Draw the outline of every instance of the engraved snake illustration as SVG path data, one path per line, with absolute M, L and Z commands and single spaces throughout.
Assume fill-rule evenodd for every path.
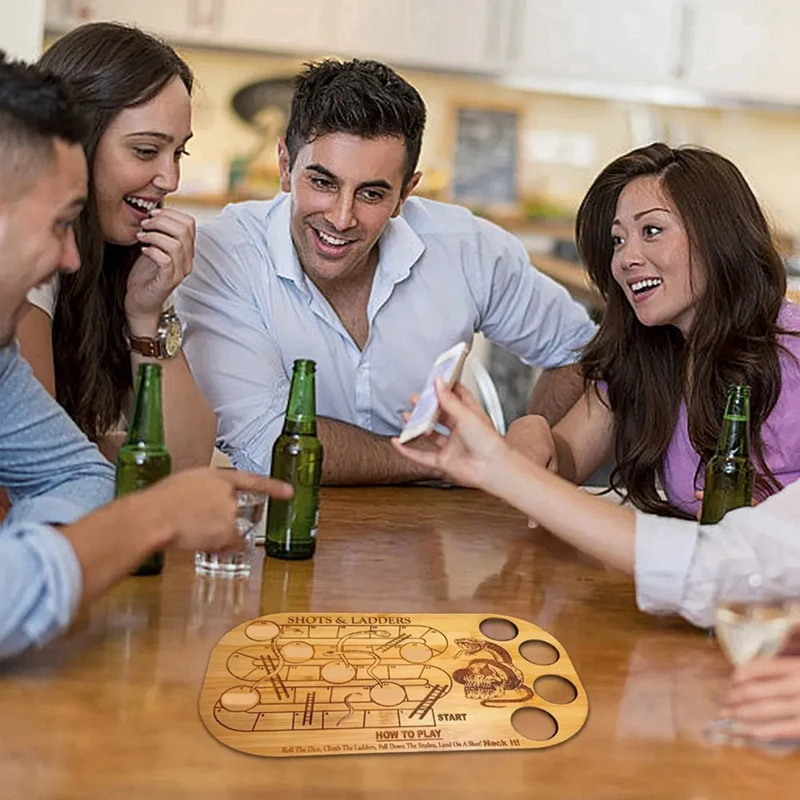
M 344 650 L 344 642 L 351 638 L 370 636 L 376 636 L 380 638 L 390 638 L 389 631 L 376 630 L 371 626 L 369 630 L 352 632 L 340 638 L 334 651 L 327 651 L 325 655 L 334 655 L 348 667 L 352 666 Z M 385 683 L 373 671 L 382 659 L 372 650 L 351 650 L 350 654 L 366 655 L 372 658 L 373 662 L 366 670 L 367 674 L 371 677 L 382 687 Z M 360 690 L 347 694 L 344 698 L 344 702 L 348 709 L 348 713 L 337 721 L 337 727 L 352 716 L 355 710 L 349 699 L 356 697 L 363 698 L 363 694 Z
M 355 709 L 351 702 L 350 703 L 350 698 L 355 697 L 362 697 L 362 692 L 360 691 L 348 693 L 344 698 L 344 702 L 348 709 L 348 713 L 337 721 L 336 726 L 338 727 L 344 722 L 350 718 L 354 713 Z
M 299 635 L 303 632 L 295 628 L 285 628 L 280 631 L 276 637 L 269 642 L 268 649 L 275 653 L 276 657 L 276 663 L 271 666 L 267 661 L 264 655 L 254 658 L 254 665 L 257 659 L 263 667 L 265 674 L 254 683 L 252 687 L 254 689 L 265 683 L 279 673 L 285 665 L 285 660 L 278 645 L 281 638 L 292 634 Z
M 524 677 L 521 671 L 515 667 L 509 653 L 503 648 L 495 644 L 475 639 L 462 638 L 454 640 L 460 649 L 456 655 L 456 659 L 465 654 L 471 656 L 486 651 L 492 658 L 473 658 L 466 667 L 453 671 L 453 679 L 464 686 L 465 697 L 472 699 L 481 699 L 481 706 L 492 707 L 525 702 L 534 696 L 533 690 L 524 684 Z M 508 692 L 523 692 L 524 696 L 513 699 L 501 699 Z
M 354 668 L 350 662 L 344 649 L 344 644 L 348 639 L 360 637 L 369 637 L 388 638 L 392 635 L 387 631 L 383 630 L 376 630 L 371 626 L 369 630 L 365 631 L 357 631 L 347 634 L 339 639 L 334 651 L 328 651 L 323 655 L 332 656 L 336 656 L 337 661 L 341 661 L 349 668 Z M 376 666 L 380 664 L 381 658 L 374 651 L 368 650 L 350 650 L 350 655 L 366 655 L 373 659 L 373 663 L 366 669 L 367 674 L 380 685 L 386 683 L 372 672 Z

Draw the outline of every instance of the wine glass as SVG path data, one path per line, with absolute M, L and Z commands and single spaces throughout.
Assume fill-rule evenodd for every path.
M 723 652 L 734 666 L 740 666 L 755 658 L 786 657 L 785 647 L 793 632 L 800 628 L 800 598 L 791 589 L 782 577 L 791 566 L 777 561 L 768 568 L 751 559 L 723 561 L 718 568 L 715 597 L 714 630 Z M 743 735 L 734 721 L 720 717 L 707 726 L 705 733 L 708 740 L 715 744 L 741 744 L 752 743 L 769 750 L 784 752 L 796 744 L 785 742 L 751 742 Z

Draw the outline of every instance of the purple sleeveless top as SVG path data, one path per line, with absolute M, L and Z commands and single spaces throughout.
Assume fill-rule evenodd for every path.
M 779 353 L 782 381 L 781 393 L 773 410 L 762 427 L 761 434 L 765 460 L 776 477 L 784 487 L 800 477 L 800 336 L 780 336 L 781 344 L 796 357 L 796 361 L 783 352 Z M 678 422 L 663 463 L 664 489 L 670 502 L 687 513 L 695 515 L 700 505 L 694 495 L 695 489 L 702 489 L 704 485 L 704 476 L 702 472 L 695 478 L 700 459 L 689 440 L 686 405 L 682 402 L 680 408 Z M 800 306 L 786 301 L 778 316 L 778 325 L 787 330 L 800 331 Z

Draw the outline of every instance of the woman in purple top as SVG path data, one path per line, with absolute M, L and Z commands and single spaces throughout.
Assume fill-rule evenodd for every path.
M 797 401 L 800 396 L 800 370 L 797 363 L 800 358 L 800 337 L 793 335 L 778 335 L 777 340 L 786 351 L 779 351 L 778 358 L 780 369 L 780 389 L 777 401 L 761 425 L 760 436 L 764 462 L 774 478 L 784 487 L 800 478 L 800 421 L 797 417 Z M 699 507 L 694 490 L 703 488 L 704 470 L 697 471 L 701 460 L 690 439 L 686 401 L 682 400 L 678 420 L 663 465 L 662 482 L 669 501 L 679 509 L 694 515 Z M 794 332 L 800 331 L 800 307 L 785 300 L 778 314 L 777 323 L 783 329 Z M 770 494 L 775 490 L 768 488 L 757 497 L 764 500 L 764 494 Z
M 509 432 L 509 441 L 572 481 L 581 482 L 610 457 L 616 461 L 610 483 L 644 512 L 693 517 L 699 505 L 694 493 L 703 488 L 703 467 L 716 448 L 728 385 L 735 383 L 751 385 L 751 456 L 757 471 L 755 495 L 759 501 L 800 476 L 800 424 L 793 420 L 789 407 L 800 386 L 800 307 L 785 301 L 786 274 L 761 207 L 739 170 L 725 157 L 693 146 L 677 149 L 658 143 L 633 151 L 615 160 L 599 174 L 580 206 L 576 224 L 577 244 L 588 271 L 607 303 L 599 330 L 581 358 L 587 392 L 551 433 L 542 420 L 525 418 Z M 659 483 L 666 492 L 666 501 L 658 494 Z

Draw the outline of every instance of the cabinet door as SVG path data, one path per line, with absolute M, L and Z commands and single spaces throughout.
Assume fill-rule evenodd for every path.
M 215 40 L 215 44 L 229 47 L 314 55 L 332 53 L 337 50 L 336 34 L 339 0 L 303 0 L 299 3 L 288 0 L 224 0 L 221 29 Z
M 692 24 L 689 34 L 690 39 L 687 79 L 692 88 L 714 95 L 781 103 L 800 103 L 800 48 L 796 37 L 800 28 L 800 4 L 780 0 L 695 0 Z
M 683 3 L 678 0 L 558 0 L 554 2 L 539 0 L 520 0 L 517 6 L 512 45 L 511 76 L 545 80 L 566 80 L 634 85 L 669 84 L 677 80 L 681 72 L 681 35 L 685 13 Z
M 47 0 L 45 26 L 49 31 L 63 32 L 89 22 L 106 21 L 116 21 L 135 25 L 146 31 L 171 41 L 189 41 L 193 36 L 190 28 L 191 10 L 197 0 L 137 0 L 133 3 L 129 0 Z
M 376 58 L 392 64 L 480 72 L 496 72 L 506 64 L 510 16 L 513 0 L 341 0 L 339 50 L 345 56 Z
M 84 23 L 97 20 L 97 3 L 90 0 L 46 0 L 45 9 L 45 29 L 58 32 L 65 31 Z

